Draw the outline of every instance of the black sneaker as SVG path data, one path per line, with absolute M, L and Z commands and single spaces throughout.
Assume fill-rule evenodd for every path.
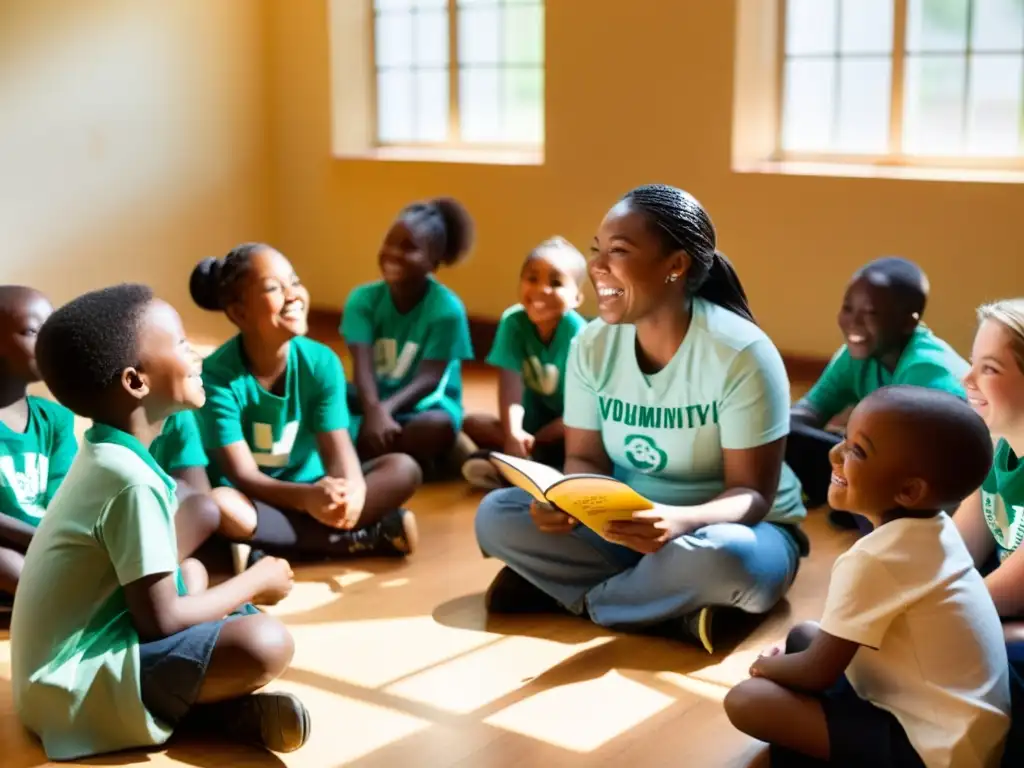
M 369 556 L 379 556 L 402 557 L 413 553 L 418 546 L 418 530 L 415 517 L 409 510 L 398 509 L 387 514 L 379 521 L 364 528 L 348 531 L 337 531 L 329 536 L 329 542 L 339 550 L 338 554 Z
M 497 575 L 488 588 L 485 594 L 485 606 L 488 613 L 503 614 L 568 613 L 568 610 L 554 599 L 532 584 L 506 565 Z
M 269 693 L 265 692 L 195 708 L 202 711 L 204 728 L 235 742 L 262 746 L 271 752 L 284 753 L 295 751 L 305 744 L 311 733 L 311 723 L 308 711 L 299 699 L 292 694 L 279 692 Z
M 698 610 L 668 622 L 664 625 L 662 634 L 675 639 L 691 643 L 695 641 L 699 644 L 710 654 L 714 654 L 712 638 L 712 622 L 714 615 L 714 607 L 706 606 Z

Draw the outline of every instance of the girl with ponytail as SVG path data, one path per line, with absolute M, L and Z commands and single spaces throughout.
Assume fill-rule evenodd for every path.
M 808 543 L 798 526 L 806 514 L 795 477 L 782 462 L 789 425 L 789 383 L 779 352 L 756 324 L 737 274 L 726 257 L 716 250 L 716 232 L 709 216 L 694 196 L 672 186 L 648 185 L 630 191 L 606 215 L 593 242 L 589 273 L 598 296 L 599 317 L 575 338 L 566 369 L 565 406 L 566 473 L 615 475 L 654 503 L 654 510 L 636 512 L 630 522 L 610 523 L 599 538 L 556 509 L 539 504 L 518 488 L 494 491 L 482 501 L 475 524 L 481 550 L 507 563 L 486 594 L 489 611 L 567 610 L 607 627 L 662 632 L 712 648 L 711 620 L 715 610 L 728 607 L 751 613 L 767 613 L 789 589 Z
M 401 210 L 384 238 L 378 257 L 382 279 L 354 288 L 345 305 L 340 331 L 353 356 L 354 377 L 347 396 L 354 418 L 350 428 L 361 456 L 372 457 L 393 451 L 412 455 L 429 478 L 450 455 L 463 421 L 461 362 L 473 358 L 467 314 L 459 296 L 433 278 L 440 266 L 454 266 L 468 253 L 473 237 L 472 221 L 461 204 L 449 198 L 441 198 L 410 204 Z

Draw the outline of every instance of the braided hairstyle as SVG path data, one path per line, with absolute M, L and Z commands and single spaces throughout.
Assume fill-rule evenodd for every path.
M 710 217 L 699 202 L 687 192 L 669 185 L 654 184 L 638 187 L 625 195 L 623 199 L 631 208 L 645 216 L 651 229 L 659 238 L 667 255 L 683 249 L 691 260 L 686 282 L 687 292 L 719 305 L 752 322 L 756 322 L 741 283 L 730 261 L 716 249 L 716 232 Z
M 196 265 L 190 277 L 189 289 L 192 299 L 200 308 L 210 311 L 222 311 L 240 297 L 241 284 L 243 279 L 250 269 L 252 258 L 255 254 L 270 247 L 262 243 L 244 243 L 235 247 L 222 258 L 209 257 L 202 260 Z
M 412 203 L 401 210 L 398 218 L 403 220 L 423 246 L 434 266 L 453 266 L 463 258 L 472 246 L 474 235 L 473 221 L 468 212 L 462 204 L 452 198 L 442 197 L 427 201 Z

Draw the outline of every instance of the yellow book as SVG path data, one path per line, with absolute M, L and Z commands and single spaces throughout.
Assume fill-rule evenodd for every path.
M 541 503 L 550 504 L 604 537 L 604 526 L 611 521 L 631 520 L 633 512 L 654 509 L 653 503 L 626 484 L 611 477 L 593 474 L 576 474 L 566 475 L 544 464 L 495 452 L 489 454 L 492 462 L 509 483 L 524 490 Z

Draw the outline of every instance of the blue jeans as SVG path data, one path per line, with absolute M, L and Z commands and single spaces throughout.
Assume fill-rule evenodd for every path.
M 566 536 L 544 533 L 535 526 L 529 514 L 531 496 L 516 487 L 491 492 L 480 503 L 475 522 L 478 543 L 485 554 L 502 560 L 514 571 L 577 615 L 587 610 L 592 620 L 601 626 L 622 628 L 650 626 L 710 605 L 734 607 L 750 613 L 766 613 L 784 596 L 795 576 L 799 559 L 798 543 L 780 527 L 766 522 L 750 526 L 735 524 L 714 524 L 673 540 L 657 552 L 648 556 L 609 542 L 582 525 Z

